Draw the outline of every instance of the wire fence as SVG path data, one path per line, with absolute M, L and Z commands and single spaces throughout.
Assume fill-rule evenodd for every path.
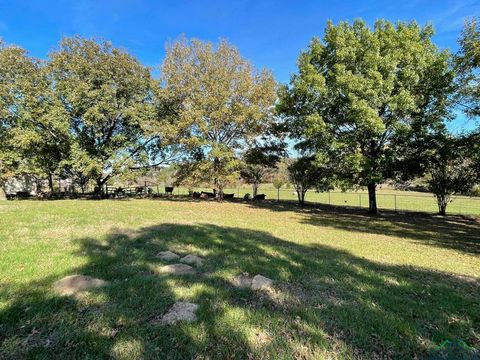
M 437 213 L 438 209 L 437 201 L 433 194 L 425 193 L 414 193 L 410 194 L 401 192 L 391 193 L 387 193 L 382 191 L 377 191 L 377 205 L 379 209 L 399 211 L 411 211 Z M 368 193 L 363 191 L 351 192 L 334 191 L 326 192 L 316 192 L 312 190 L 307 192 L 305 199 L 308 202 L 336 206 L 343 206 L 363 208 L 368 208 L 369 203 L 368 198 Z M 480 216 L 480 197 L 457 196 L 453 197 L 447 208 L 447 213 L 452 214 L 473 215 Z M 265 194 L 267 199 L 281 201 L 298 201 L 297 193 L 292 189 L 260 188 L 258 194 Z M 243 198 L 247 193 L 252 194 L 251 188 L 240 187 L 224 189 L 224 194 L 233 193 L 236 198 Z M 187 195 L 192 191 L 202 192 L 201 191 L 212 192 L 211 188 L 199 188 L 189 189 L 182 187 L 175 187 L 173 193 L 175 195 Z M 154 193 L 164 193 L 163 188 L 154 188 Z

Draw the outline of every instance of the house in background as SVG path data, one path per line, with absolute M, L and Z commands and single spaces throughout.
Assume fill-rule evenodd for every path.
M 38 182 L 36 178 L 30 175 L 26 174 L 7 179 L 3 187 L 4 192 L 7 196 L 11 195 L 15 195 L 18 193 L 22 193 L 32 195 L 36 195 L 38 186 Z

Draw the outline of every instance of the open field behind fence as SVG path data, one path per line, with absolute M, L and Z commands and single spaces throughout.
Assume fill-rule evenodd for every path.
M 437 202 L 433 194 L 407 191 L 385 190 L 379 190 L 377 193 L 377 203 L 379 209 L 384 209 L 400 211 L 414 211 L 434 213 L 438 212 Z M 365 208 L 368 207 L 368 193 L 365 191 L 355 191 L 347 192 L 335 191 L 319 193 L 314 191 L 307 191 L 306 198 L 307 202 L 331 205 L 355 207 Z M 447 213 L 452 214 L 473 215 L 480 216 L 480 198 L 476 197 L 456 196 L 448 206 Z M 274 200 L 297 200 L 297 196 L 293 188 L 289 189 L 281 189 L 278 191 L 270 185 L 266 185 L 259 188 L 259 194 L 266 194 L 267 199 Z M 243 187 L 225 189 L 225 193 L 234 193 L 236 197 L 242 198 L 247 193 L 252 194 L 252 188 L 241 186 Z M 188 195 L 189 189 L 182 187 L 176 187 L 173 193 L 175 195 Z M 212 192 L 211 188 L 194 188 L 193 191 L 205 191 Z M 164 189 L 160 188 L 160 193 L 163 193 Z M 153 188 L 155 193 L 157 188 Z

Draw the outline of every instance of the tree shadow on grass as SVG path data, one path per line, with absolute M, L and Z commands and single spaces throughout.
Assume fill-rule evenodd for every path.
M 206 224 L 163 224 L 138 230 L 116 229 L 105 237 L 80 239 L 78 254 L 86 260 L 83 266 L 71 269 L 70 274 L 83 274 L 108 280 L 110 285 L 76 297 L 61 297 L 50 291 L 55 278 L 47 278 L 25 285 L 4 285 L 0 291 L 0 299 L 6 299 L 6 304 L 0 311 L 0 358 L 142 358 L 174 359 L 199 358 L 318 358 L 329 354 L 341 358 L 407 358 L 427 356 L 429 351 L 446 339 L 460 339 L 473 346 L 480 346 L 480 284 L 474 279 L 463 279 L 412 267 L 378 264 L 329 247 L 299 245 L 273 236 L 265 232 Z M 156 275 L 155 268 L 169 263 L 158 259 L 155 255 L 165 249 L 184 255 L 192 253 L 205 257 L 205 263 L 194 276 Z M 198 321 L 192 324 L 182 323 L 170 327 L 154 323 L 175 301 L 189 301 L 199 304 Z M 233 276 L 244 273 L 265 275 L 275 280 L 274 291 L 260 292 L 235 288 L 230 282 Z
M 379 215 L 369 215 L 365 209 L 348 208 L 336 206 L 329 206 L 313 204 L 308 204 L 301 206 L 291 202 L 250 202 L 249 206 L 270 210 L 275 212 L 284 211 L 295 211 L 304 215 L 302 222 L 308 224 L 339 229 L 352 232 L 358 232 L 394 236 L 408 239 L 432 246 L 445 248 L 476 255 L 480 253 L 480 219 L 452 215 L 444 217 L 431 214 L 410 212 L 402 213 L 386 210 L 382 210 Z

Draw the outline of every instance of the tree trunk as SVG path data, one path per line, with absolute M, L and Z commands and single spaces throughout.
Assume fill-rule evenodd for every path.
M 0 202 L 1 200 L 5 200 L 7 199 L 5 190 L 2 183 L 1 185 L 0 183 Z
M 300 205 L 303 205 L 305 201 L 305 198 L 306 190 L 301 186 L 295 188 L 297 193 L 298 200 Z
M 376 185 L 375 183 L 371 183 L 366 187 L 368 188 L 369 204 L 369 213 L 373 214 L 377 214 L 378 210 L 377 210 L 376 191 Z
M 55 193 L 54 192 L 53 177 L 52 173 L 49 173 L 48 176 L 48 184 L 50 191 L 51 194 Z
M 223 188 L 217 185 L 215 193 L 215 197 L 218 201 L 222 201 L 223 199 Z
M 258 185 L 257 183 L 253 183 L 252 185 L 253 189 L 253 197 L 255 197 L 257 195 L 258 191 Z
M 445 216 L 446 214 L 446 210 L 448 201 L 446 197 L 442 195 L 438 195 L 440 196 L 437 196 L 437 200 L 439 212 L 440 215 Z
M 103 179 L 99 178 L 101 179 L 97 179 L 95 188 L 94 189 L 94 197 L 98 199 L 101 199 L 103 195 L 103 186 L 106 180 L 107 179 Z

